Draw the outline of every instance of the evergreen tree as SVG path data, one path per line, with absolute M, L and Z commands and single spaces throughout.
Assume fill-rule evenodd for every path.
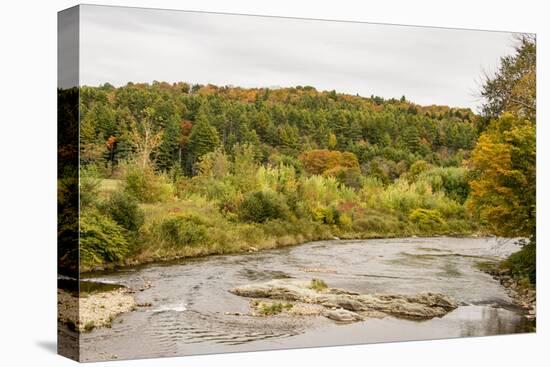
M 193 162 L 195 162 L 206 153 L 214 151 L 220 144 L 220 140 L 217 131 L 209 122 L 206 112 L 201 109 L 198 113 L 189 137 L 189 149 Z
M 158 149 L 157 157 L 156 158 L 157 166 L 160 170 L 167 171 L 173 166 L 176 157 L 180 146 L 181 132 L 181 127 L 176 119 L 169 119 L 165 126 L 163 138 L 161 143 Z

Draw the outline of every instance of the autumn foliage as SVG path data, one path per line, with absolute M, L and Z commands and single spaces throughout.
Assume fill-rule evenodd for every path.
M 305 152 L 299 156 L 299 160 L 301 161 L 304 168 L 309 174 L 329 174 L 337 172 L 343 168 L 352 168 L 359 169 L 359 165 L 357 157 L 353 153 L 349 152 L 332 151 L 330 150 L 323 149 L 321 150 L 314 150 Z

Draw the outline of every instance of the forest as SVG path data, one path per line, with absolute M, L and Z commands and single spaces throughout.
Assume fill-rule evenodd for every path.
M 517 40 L 516 54 L 502 58 L 497 73 L 486 77 L 480 92 L 484 104 L 480 114 L 466 108 L 418 105 L 404 97 L 388 99 L 317 90 L 311 86 L 259 88 L 157 82 L 142 84 L 86 86 L 80 87 L 80 265 L 85 270 L 194 256 L 254 251 L 322 239 L 450 235 L 459 236 L 489 234 L 530 239 L 520 252 L 507 260 L 516 275 L 535 283 L 535 272 L 536 112 L 536 48 L 534 39 L 524 35 Z M 65 260 L 78 255 L 66 253 Z

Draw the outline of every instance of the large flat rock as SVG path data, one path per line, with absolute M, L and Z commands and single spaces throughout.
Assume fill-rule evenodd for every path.
M 443 316 L 458 307 L 457 302 L 444 294 L 427 292 L 414 295 L 380 294 L 363 294 L 335 288 L 313 289 L 310 281 L 304 281 L 285 279 L 278 279 L 267 282 L 245 285 L 233 288 L 230 292 L 240 296 L 254 298 L 264 298 L 276 300 L 289 301 L 321 305 L 331 310 L 341 309 L 355 313 L 369 313 L 376 312 L 401 318 L 426 319 Z M 360 318 L 346 314 L 347 318 L 359 320 Z M 336 312 L 332 312 L 333 319 L 339 318 Z M 340 316 L 344 317 L 343 312 Z

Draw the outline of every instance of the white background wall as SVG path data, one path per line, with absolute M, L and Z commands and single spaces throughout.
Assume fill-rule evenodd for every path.
M 12 1 L 2 1 L 0 8 L 0 95 L 0 363 L 5 366 L 66 366 L 74 363 L 55 354 L 56 326 L 56 277 L 55 273 L 56 233 L 56 12 L 78 2 L 61 0 L 37 1 Z M 167 0 L 147 1 L 118 0 L 94 2 L 98 4 L 125 5 L 211 11 L 438 26 L 534 32 L 538 33 L 538 147 L 539 163 L 538 178 L 538 261 L 538 331 L 536 335 L 506 336 L 283 351 L 233 354 L 94 364 L 98 366 L 240 366 L 342 366 L 347 365 L 382 366 L 538 366 L 548 362 L 549 329 L 548 310 L 548 266 L 544 265 L 550 254 L 549 219 L 549 194 L 545 191 L 549 186 L 549 117 L 548 102 L 550 85 L 548 51 L 550 47 L 549 12 L 544 1 L 493 1 L 463 0 L 450 2 L 410 0 L 374 1 L 234 0 Z

